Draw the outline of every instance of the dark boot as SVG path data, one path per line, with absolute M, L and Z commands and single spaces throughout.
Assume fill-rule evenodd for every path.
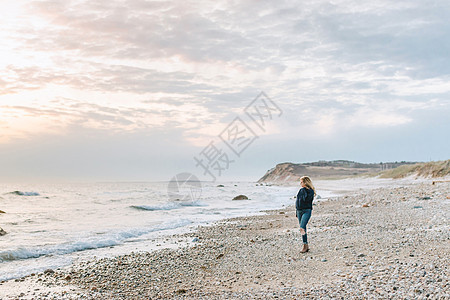
M 308 244 L 303 244 L 303 247 L 301 251 L 299 252 L 301 253 L 305 253 L 309 251 L 309 249 Z

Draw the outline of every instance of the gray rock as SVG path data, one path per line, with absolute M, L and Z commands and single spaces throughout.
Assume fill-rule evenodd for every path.
M 0 226 L 0 236 L 6 235 L 7 233 L 8 232 L 4 231 Z
M 239 195 L 235 197 L 231 200 L 248 200 L 249 198 L 247 196 L 243 195 Z

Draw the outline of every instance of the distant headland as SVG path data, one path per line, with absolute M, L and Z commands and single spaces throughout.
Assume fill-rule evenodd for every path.
M 321 161 L 305 163 L 295 163 L 287 162 L 278 164 L 273 168 L 267 171 L 265 175 L 257 181 L 260 182 L 267 182 L 278 183 L 298 181 L 300 177 L 305 175 L 313 177 L 317 179 L 337 179 L 363 175 L 374 176 L 379 176 L 385 178 L 400 178 L 413 175 L 424 177 L 431 177 L 433 178 L 444 177 L 450 174 L 450 160 L 433 162 L 408 162 L 404 161 L 398 162 L 362 163 L 353 161 L 343 160 L 335 160 L 331 161 Z

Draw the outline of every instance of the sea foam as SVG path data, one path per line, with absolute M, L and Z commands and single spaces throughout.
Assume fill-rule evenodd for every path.
M 0 262 L 4 262 L 23 259 L 36 258 L 47 255 L 61 255 L 81 251 L 115 246 L 123 243 L 130 239 L 154 232 L 173 229 L 186 226 L 192 223 L 192 221 L 185 219 L 178 219 L 180 220 L 167 221 L 152 227 L 146 228 L 139 228 L 124 230 L 112 231 L 100 235 L 93 232 L 89 232 L 83 235 L 79 235 L 77 239 L 70 242 L 59 244 L 30 247 L 21 247 L 14 249 L 0 251 Z

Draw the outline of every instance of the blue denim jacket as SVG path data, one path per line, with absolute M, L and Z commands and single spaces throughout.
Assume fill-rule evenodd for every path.
M 313 189 L 301 188 L 297 194 L 296 207 L 297 210 L 304 209 L 312 209 L 312 204 L 314 197 L 314 191 Z

